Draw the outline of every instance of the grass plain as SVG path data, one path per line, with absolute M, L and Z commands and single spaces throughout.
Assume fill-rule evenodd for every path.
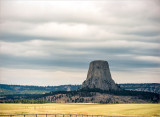
M 48 104 L 0 104 L 0 114 L 80 114 L 97 115 L 118 116 L 160 116 L 160 104 L 102 104 L 84 103 L 52 103 Z

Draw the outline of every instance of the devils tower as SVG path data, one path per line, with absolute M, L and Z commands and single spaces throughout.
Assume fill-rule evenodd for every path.
M 120 90 L 120 89 L 115 83 L 111 76 L 111 75 L 108 63 L 107 61 L 99 60 L 95 60 L 97 61 L 92 61 L 90 64 L 88 72 L 87 78 L 82 84 L 82 89 L 88 88 L 91 89 L 97 88 L 98 89 L 105 90 L 109 91 L 107 90 Z

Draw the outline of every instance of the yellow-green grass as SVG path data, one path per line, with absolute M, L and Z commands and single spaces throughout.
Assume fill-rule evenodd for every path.
M 53 103 L 51 104 L 0 104 L 0 114 L 81 114 L 98 115 L 102 115 L 119 116 L 160 116 L 160 104 L 102 104 L 84 103 Z

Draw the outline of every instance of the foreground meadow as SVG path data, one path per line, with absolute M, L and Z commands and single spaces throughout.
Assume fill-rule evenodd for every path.
M 0 114 L 81 114 L 98 115 L 102 115 L 119 116 L 160 116 L 160 104 L 100 104 L 82 103 L 53 103 L 51 104 L 0 104 Z

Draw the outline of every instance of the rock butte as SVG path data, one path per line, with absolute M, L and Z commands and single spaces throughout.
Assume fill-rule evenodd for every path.
M 111 76 L 111 75 L 108 63 L 107 61 L 99 60 L 95 60 L 97 61 L 92 61 L 90 64 L 88 72 L 87 78 L 82 84 L 82 89 L 88 88 L 91 89 L 97 88 L 98 89 L 105 90 L 109 91 L 107 90 L 120 90 L 120 89 L 115 83 Z

